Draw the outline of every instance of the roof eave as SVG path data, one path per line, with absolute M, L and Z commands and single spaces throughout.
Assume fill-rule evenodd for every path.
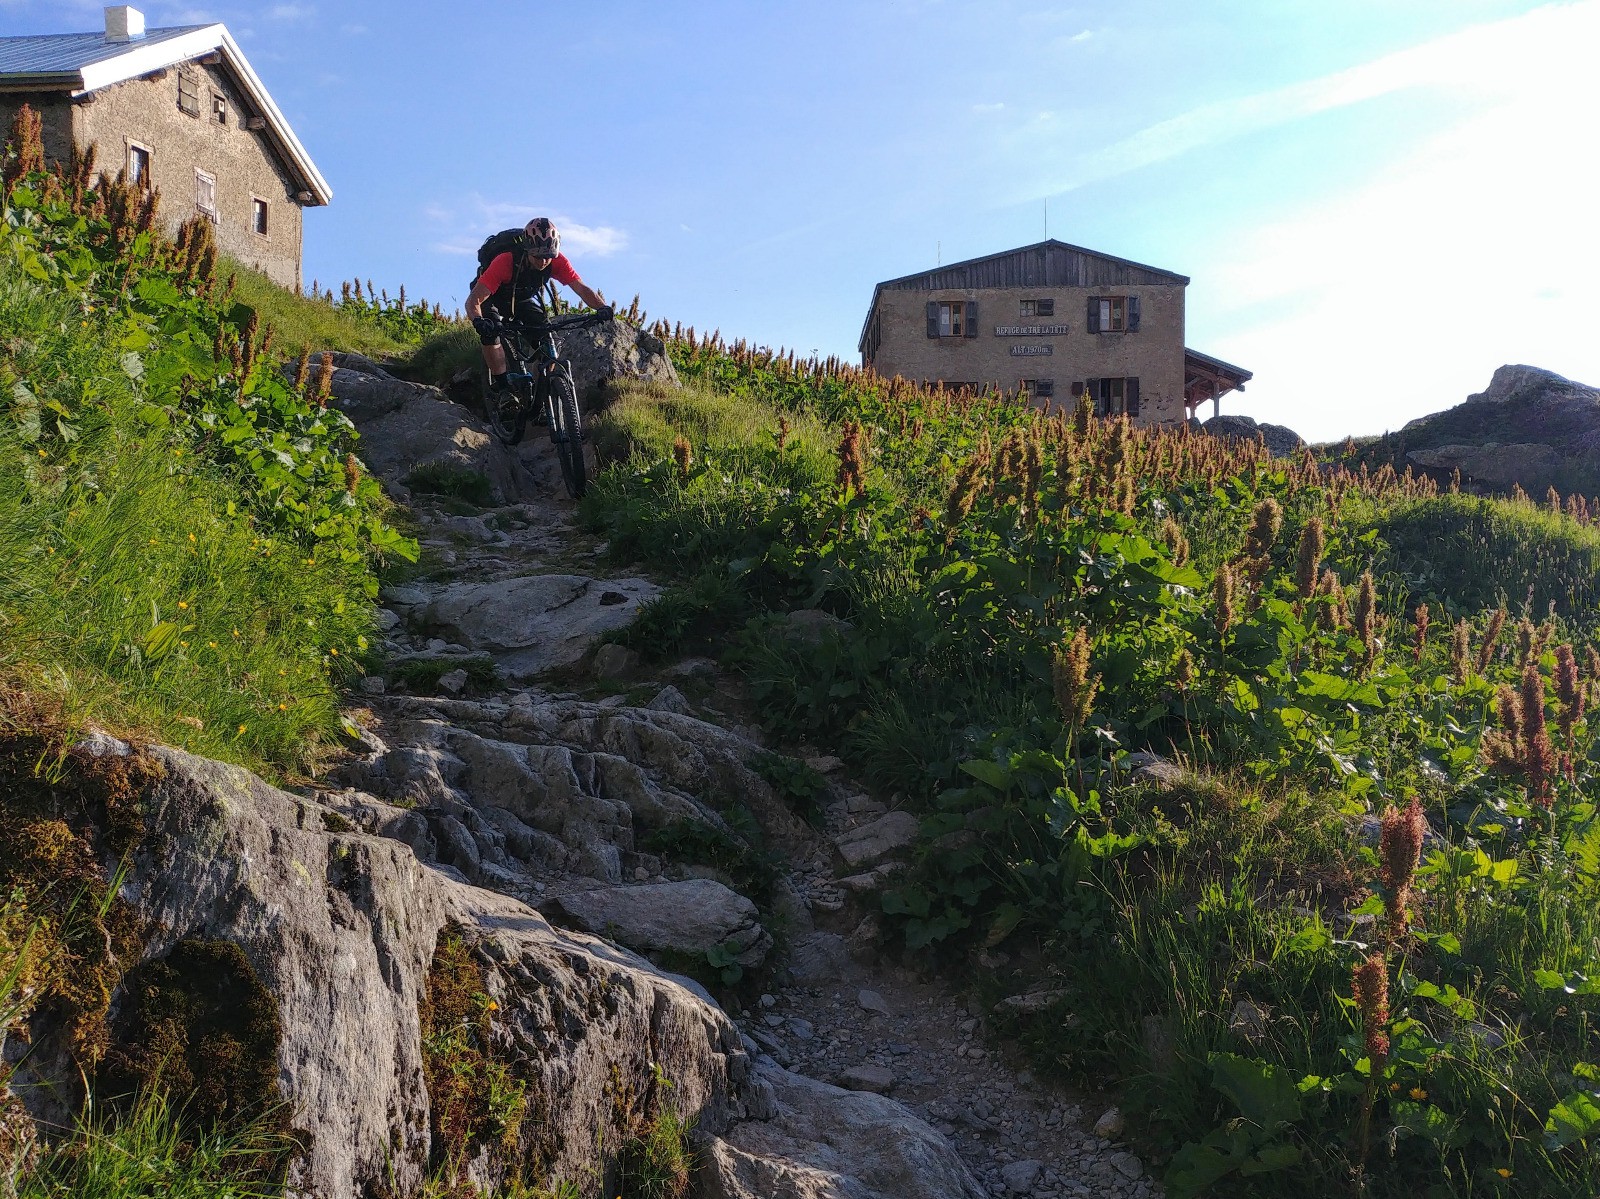
M 128 49 L 87 65 L 68 77 L 57 75 L 36 77 L 57 81 L 50 85 L 68 88 L 76 98 L 219 50 L 242 86 L 250 102 L 267 121 L 267 129 L 312 198 L 311 205 L 329 205 L 333 192 L 225 26 L 218 23 L 145 45 L 133 45 Z M 8 74 L 0 84 L 7 90 L 36 90 L 46 85 L 30 77 Z
M 1186 286 L 1191 282 L 1191 278 L 1170 271 L 1051 238 L 1044 241 L 955 262 L 947 266 L 941 265 L 884 281 L 878 285 L 884 287 L 911 281 L 936 272 L 969 266 L 1032 250 L 1055 246 L 1071 251 L 1085 254 L 1166 277 L 1176 283 Z
M 332 202 L 331 188 L 316 166 L 236 43 L 223 26 L 217 26 L 221 33 L 221 48 L 247 92 L 252 103 L 258 108 L 284 153 L 303 177 L 315 205 L 324 206 Z
M 35 73 L 9 72 L 0 80 L 0 92 L 43 91 L 79 91 L 82 82 L 81 73 L 77 71 L 62 72 L 39 72 Z

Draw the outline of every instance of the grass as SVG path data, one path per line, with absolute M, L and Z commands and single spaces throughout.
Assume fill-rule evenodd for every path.
M 130 1113 L 113 1117 L 90 1108 L 70 1133 L 46 1149 L 37 1168 L 23 1176 L 16 1191 L 18 1199 L 141 1199 L 158 1195 L 166 1199 L 277 1199 L 284 1193 L 279 1179 L 282 1165 L 296 1146 L 268 1121 L 229 1131 L 197 1132 L 186 1124 L 183 1110 L 159 1092 L 146 1092 Z
M 483 371 L 482 353 L 478 333 L 469 326 L 443 331 L 425 339 L 413 352 L 406 367 L 406 376 L 414 381 L 440 387 L 448 386 L 456 374 L 464 369 Z
M 1515 610 L 1525 604 L 1537 616 L 1552 608 L 1575 625 L 1591 627 L 1600 613 L 1600 529 L 1530 502 L 1520 503 L 1458 494 L 1384 505 L 1365 505 L 1355 514 L 1354 525 L 1375 531 L 1384 548 L 1379 558 L 1388 570 L 1404 580 L 1415 601 L 1440 599 L 1456 610 L 1468 611 L 1505 604 Z
M 269 324 L 276 332 L 276 347 L 284 356 L 294 356 L 303 345 L 314 351 L 328 349 L 360 353 L 379 360 L 406 354 L 408 347 L 373 324 L 356 319 L 328 302 L 312 299 L 280 286 L 263 274 L 230 259 L 222 266 L 222 274 L 233 280 L 235 301 L 257 310 L 264 326 Z
M 267 537 L 237 512 L 238 485 L 222 468 L 203 463 L 148 424 L 145 397 L 91 317 L 85 318 L 65 296 L 47 293 L 10 261 L 0 257 L 0 326 L 9 332 L 0 356 L 0 382 L 26 384 L 42 403 L 72 413 L 75 434 L 66 452 L 38 450 L 15 420 L 0 430 L 0 671 L 62 699 L 72 719 L 144 731 L 170 744 L 271 772 L 306 770 L 339 729 L 337 684 L 372 627 L 367 566 L 298 552 L 292 544 Z

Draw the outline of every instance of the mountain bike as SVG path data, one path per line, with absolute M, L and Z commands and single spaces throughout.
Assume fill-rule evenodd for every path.
M 566 490 L 573 499 L 583 498 L 588 474 L 584 453 L 584 431 L 570 361 L 559 354 L 555 336 L 560 332 L 612 320 L 611 315 L 584 313 L 533 324 L 506 321 L 497 317 L 499 340 L 506 354 L 507 372 L 505 390 L 492 390 L 486 378 L 483 385 L 483 402 L 487 422 L 498 439 L 509 447 L 521 441 L 530 413 L 547 420 Z

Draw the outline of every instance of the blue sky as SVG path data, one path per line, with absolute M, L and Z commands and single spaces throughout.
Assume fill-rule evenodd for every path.
M 556 217 L 578 271 L 610 298 L 641 296 L 648 313 L 763 343 L 851 358 L 875 281 L 1037 240 L 1051 236 L 1190 275 L 1187 343 L 1255 371 L 1255 381 L 1224 408 L 1288 424 L 1312 439 L 1381 431 L 1480 391 L 1501 362 L 1528 362 L 1600 385 L 1600 239 L 1595 222 L 1600 93 L 1592 83 L 1600 0 L 1341 0 L 1128 0 L 1112 6 L 1033 0 L 852 0 L 581 3 L 159 3 L 143 5 L 151 25 L 226 21 L 333 187 L 334 205 L 307 213 L 306 274 L 325 283 L 356 276 L 455 306 L 463 298 L 482 235 L 540 212 Z M 101 8 L 74 0 L 0 0 L 0 33 L 98 28 Z

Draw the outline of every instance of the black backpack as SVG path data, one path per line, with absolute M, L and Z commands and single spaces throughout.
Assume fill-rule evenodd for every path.
M 520 266 L 521 253 L 528 239 L 522 227 L 513 227 L 493 234 L 486 238 L 477 251 L 478 270 L 473 280 L 474 285 L 495 258 L 508 251 L 514 255 L 514 268 Z M 490 301 L 503 311 L 510 296 L 511 285 L 509 281 Z

